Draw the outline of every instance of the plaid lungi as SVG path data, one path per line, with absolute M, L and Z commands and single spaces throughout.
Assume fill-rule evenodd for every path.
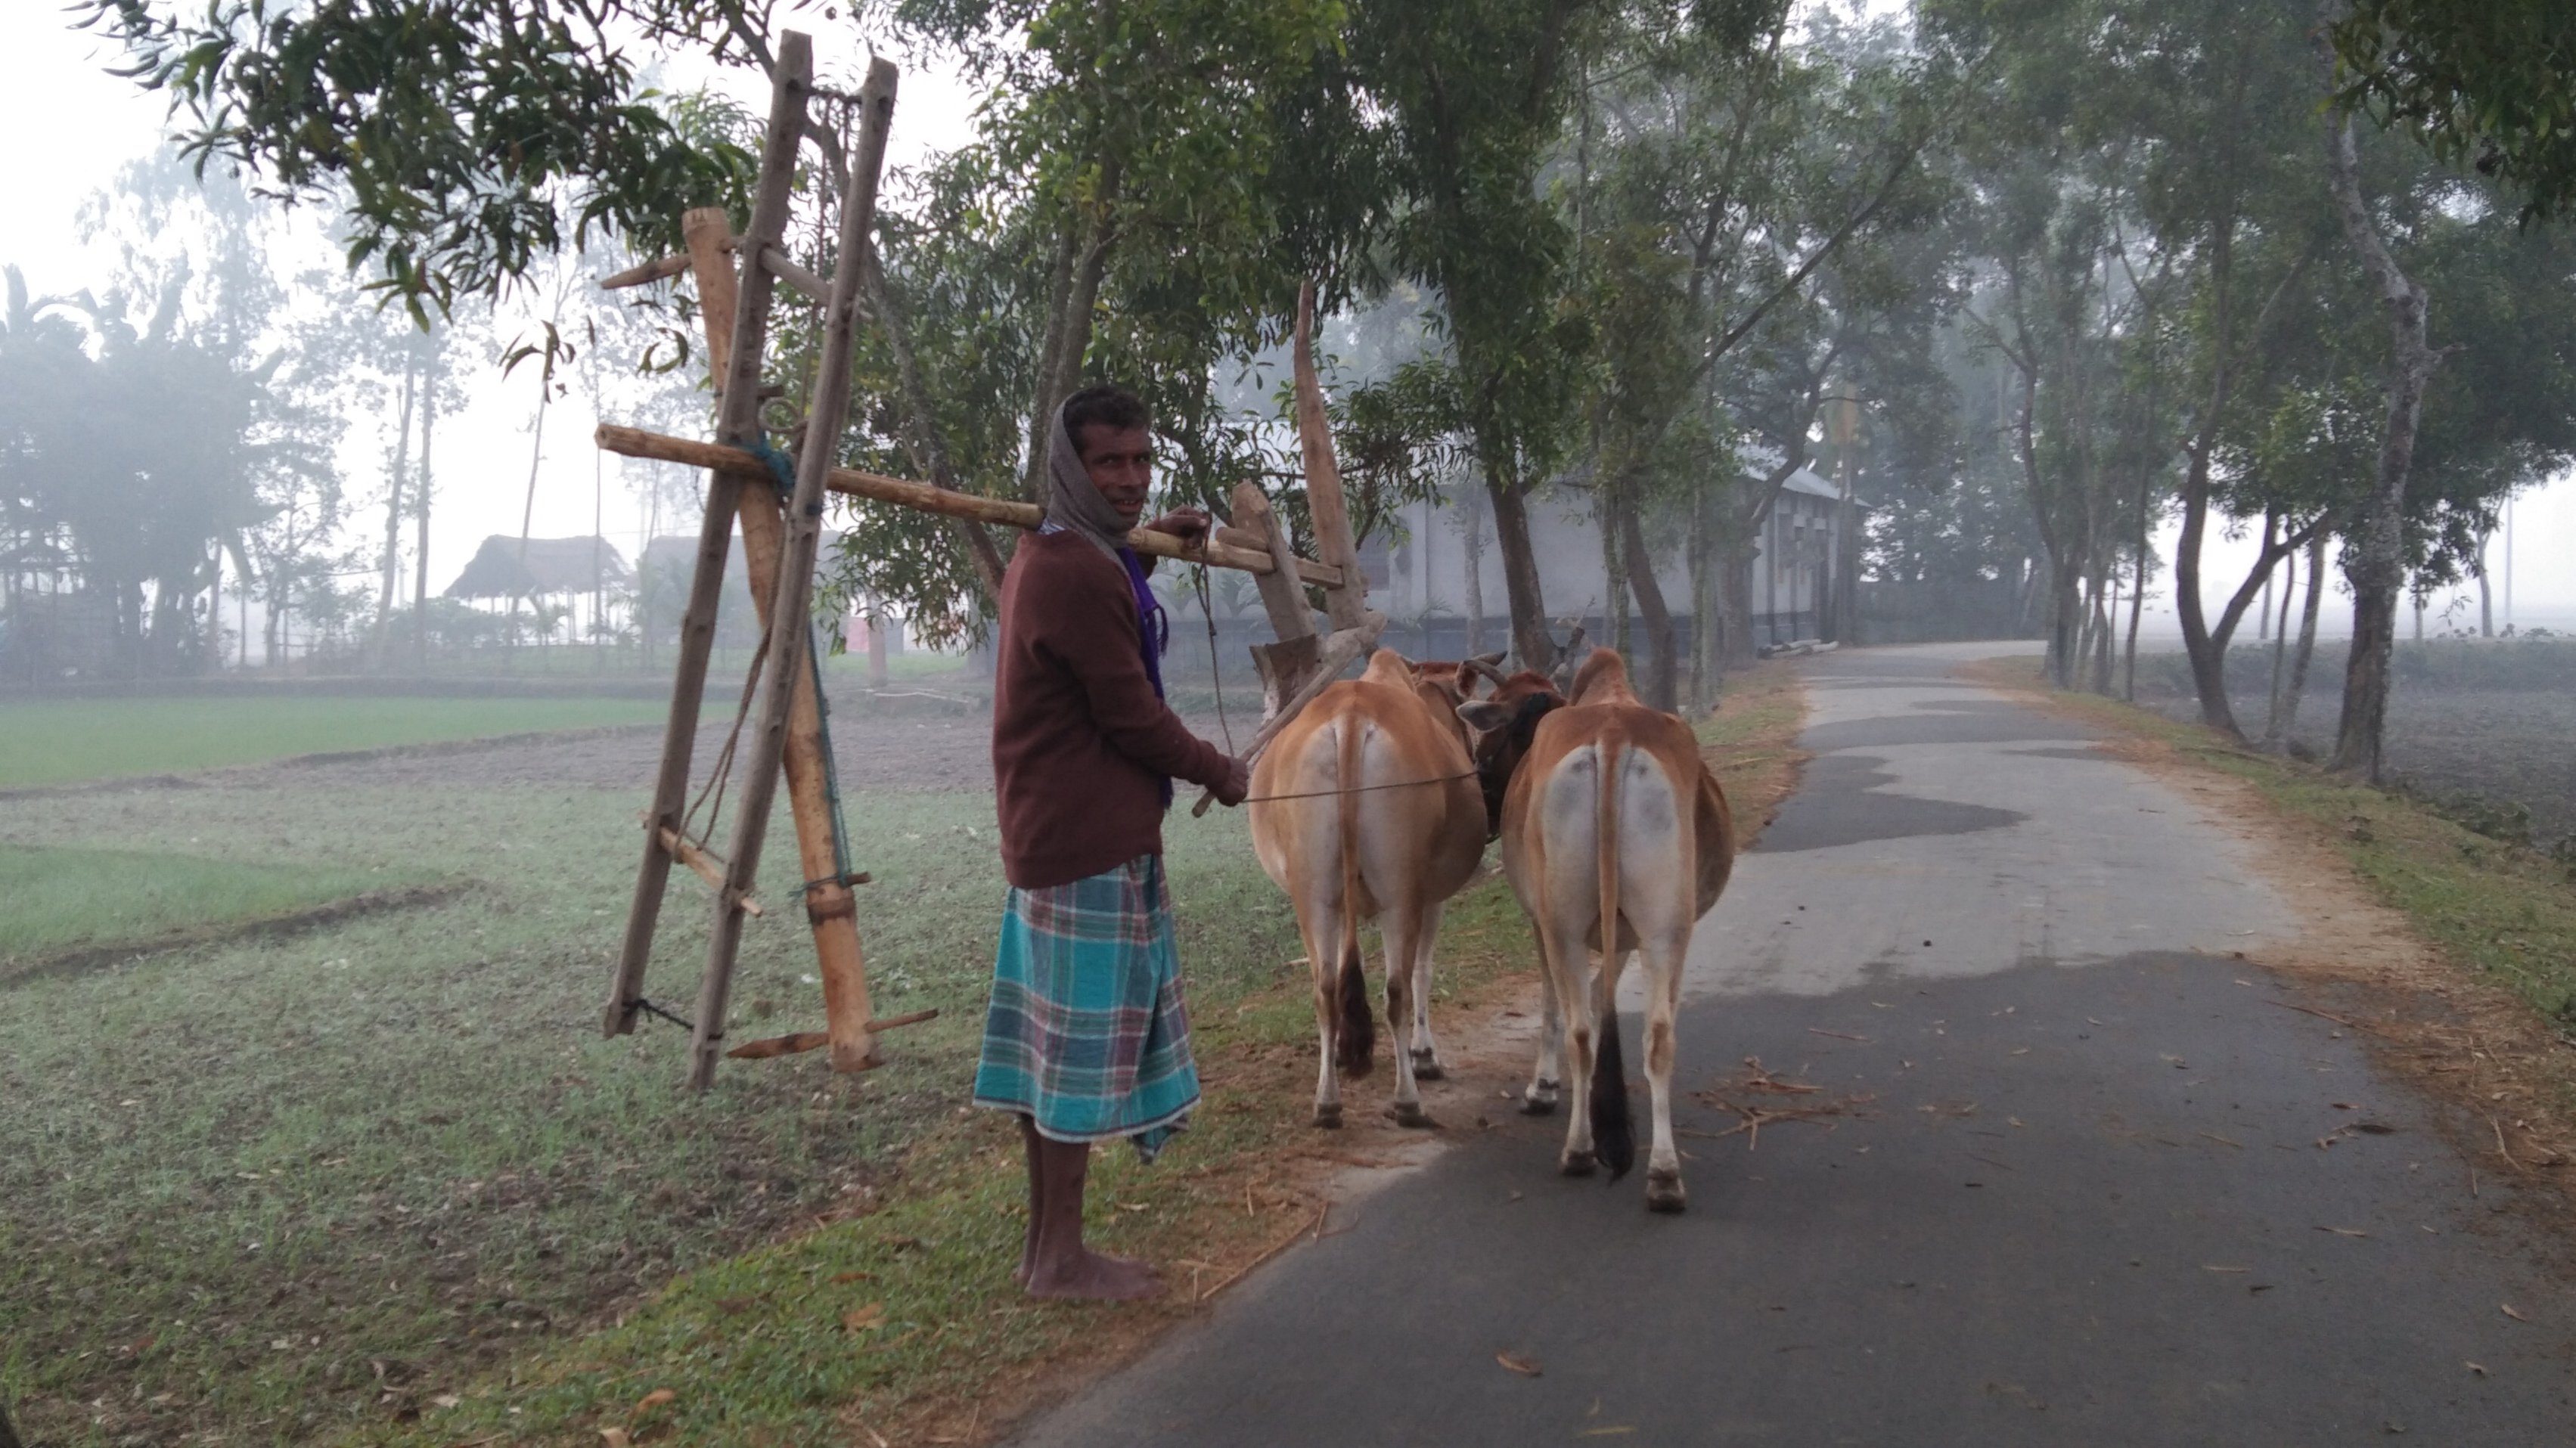
M 1197 1104 L 1201 1091 L 1193 1062 L 1162 859 L 1146 853 L 1111 871 L 1059 886 L 1009 891 L 996 960 L 994 985 L 973 1096 L 976 1105 L 1025 1114 L 1048 1139 L 1079 1143 L 1129 1137 L 1149 1162 Z

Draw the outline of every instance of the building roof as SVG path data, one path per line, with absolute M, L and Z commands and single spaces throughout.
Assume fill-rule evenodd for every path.
M 543 596 L 590 591 L 596 583 L 619 584 L 631 577 L 625 559 L 605 538 L 585 537 L 522 540 L 506 535 L 490 535 L 444 595 L 459 599 Z
M 1801 464 L 1783 483 L 1784 490 L 1796 492 L 1839 502 L 1843 493 L 1835 485 Z

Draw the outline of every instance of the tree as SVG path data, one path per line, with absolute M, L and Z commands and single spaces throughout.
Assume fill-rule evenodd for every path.
M 2576 10 L 2556 0 L 2350 0 L 2327 11 L 2325 31 L 2337 62 L 2338 102 L 2419 135 L 2445 162 L 2469 164 L 2521 196 L 2528 217 L 2560 217 L 2576 210 Z
M 495 295 L 537 258 L 605 231 L 655 255 L 680 250 L 679 217 L 691 205 L 742 207 L 752 159 L 704 98 L 660 96 L 641 84 L 621 32 L 707 47 L 723 60 L 757 46 L 767 7 L 734 0 L 602 0 L 561 13 L 502 0 L 421 0 L 272 8 L 255 0 L 79 0 L 83 23 L 116 39 L 132 57 L 127 73 L 194 121 L 182 140 L 201 173 L 218 162 L 243 166 L 279 195 L 324 202 L 343 214 L 350 265 L 370 267 L 419 319 L 467 294 Z

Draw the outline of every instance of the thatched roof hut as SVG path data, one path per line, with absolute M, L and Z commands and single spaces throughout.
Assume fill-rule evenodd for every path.
M 622 585 L 632 576 L 625 560 L 605 538 L 585 537 L 522 540 L 507 535 L 488 536 L 471 561 L 444 593 L 446 597 L 462 599 L 534 597 L 591 592 L 597 586 Z

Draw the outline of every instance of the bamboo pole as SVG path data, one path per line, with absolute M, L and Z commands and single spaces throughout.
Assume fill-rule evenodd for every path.
M 671 704 L 642 859 L 612 988 L 603 1013 L 604 1035 L 632 1033 L 673 854 L 665 844 L 664 829 L 679 834 L 695 737 L 742 478 L 738 471 L 711 471 L 689 599 L 683 611 Z M 765 274 L 753 269 L 754 306 L 744 308 L 718 248 L 730 229 L 721 210 L 699 211 L 683 219 L 700 282 L 700 299 L 709 348 L 710 374 L 720 388 L 718 436 L 729 441 L 748 439 L 757 426 L 757 362 L 764 343 L 770 289 Z M 780 37 L 766 147 L 754 189 L 751 235 L 783 235 L 811 80 L 811 41 L 791 30 Z
M 843 467 L 831 468 L 825 483 L 830 491 L 942 515 L 1034 530 L 1042 525 L 1044 509 L 1038 505 L 947 490 L 929 484 Z M 739 475 L 771 476 L 758 457 L 741 449 L 604 423 L 594 433 L 599 448 L 622 455 L 718 469 Z M 1272 555 L 1218 541 L 1196 548 L 1168 535 L 1140 528 L 1129 534 L 1129 545 L 1144 554 L 1268 575 L 1278 567 Z M 1344 571 L 1298 557 L 1294 562 L 1299 579 L 1329 589 L 1340 588 Z
M 1315 532 L 1315 547 L 1321 561 L 1342 573 L 1340 584 L 1326 591 L 1326 611 L 1335 631 L 1357 627 L 1367 612 L 1365 579 L 1359 567 L 1354 537 L 1332 443 L 1328 415 L 1313 356 L 1312 337 L 1316 296 L 1312 281 L 1302 284 L 1292 350 L 1297 414 L 1309 512 Z
M 781 767 L 795 735 L 797 749 L 821 759 L 819 716 L 804 733 L 814 676 L 806 644 L 812 575 L 818 551 L 825 479 L 837 454 L 848 408 L 863 255 L 873 231 L 877 188 L 894 106 L 897 72 L 889 61 L 874 60 L 861 93 L 859 142 L 842 202 L 838 257 L 811 406 L 775 569 L 769 621 L 769 666 L 761 680 L 759 721 L 742 786 L 725 890 L 718 895 L 696 1023 L 690 1084 L 704 1089 L 721 1057 L 725 1012 L 744 916 L 739 904 L 755 876 Z M 800 848 L 807 856 L 806 899 L 821 962 L 828 1033 L 835 1067 L 847 1071 L 875 1064 L 867 991 L 848 888 L 831 875 L 829 800 L 820 770 L 790 781 Z M 754 232 L 743 243 L 745 291 L 759 277 L 765 308 L 768 274 L 758 263 L 771 238 Z M 811 851 L 818 834 L 825 852 L 817 872 Z M 811 828 L 807 806 L 815 807 L 821 830 Z

